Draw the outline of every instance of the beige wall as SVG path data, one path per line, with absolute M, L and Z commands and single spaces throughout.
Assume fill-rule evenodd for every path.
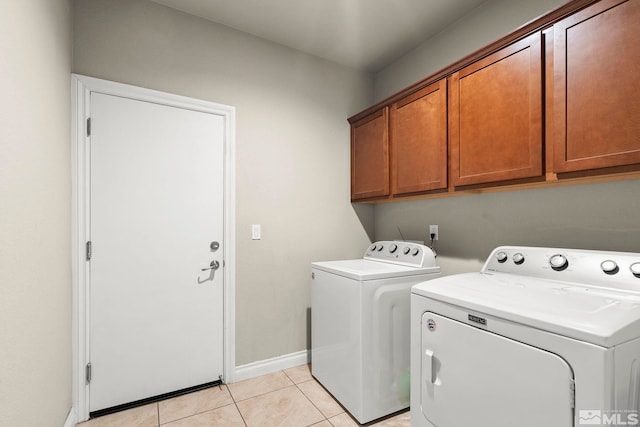
M 429 224 L 438 224 L 441 237 L 436 246 L 439 255 L 438 260 L 445 274 L 478 270 L 493 248 L 503 244 L 569 247 L 640 252 L 640 200 L 637 196 L 640 191 L 640 181 L 619 182 L 473 195 L 380 205 L 375 207 L 375 239 L 399 239 L 398 226 L 407 239 L 426 240 Z M 375 99 L 382 99 L 492 41 L 544 13 L 561 5 L 565 1 L 559 0 L 532 1 L 526 0 L 501 0 L 487 2 L 441 33 L 375 76 Z
M 426 240 L 429 224 L 439 224 L 440 240 L 435 244 L 443 274 L 450 274 L 478 270 L 493 248 L 500 245 L 551 246 L 607 250 L 640 252 L 640 197 L 640 180 L 628 181 L 470 195 L 383 205 L 376 207 L 376 238 L 383 239 L 399 238 L 397 228 L 400 227 L 405 238 Z
M 237 107 L 237 189 L 236 363 L 240 365 L 307 349 L 307 309 L 310 305 L 310 261 L 359 256 L 370 240 L 364 225 L 373 233 L 372 207 L 352 207 L 349 201 L 349 128 L 346 118 L 371 103 L 372 80 L 369 76 L 144 0 L 77 0 L 75 4 L 73 72 L 231 105 Z M 262 240 L 251 241 L 251 223 L 262 224 Z
M 374 93 L 376 101 L 381 100 L 439 70 L 472 52 L 505 35 L 526 23 L 564 4 L 567 0 L 488 0 L 462 18 L 419 46 L 415 49 L 376 74 L 374 84 Z
M 70 2 L 66 0 L 34 0 L 30 1 L 2 1 L 0 5 L 0 426 L 62 426 L 71 408 L 71 286 L 70 235 L 71 208 L 70 195 L 70 100 L 71 26 Z

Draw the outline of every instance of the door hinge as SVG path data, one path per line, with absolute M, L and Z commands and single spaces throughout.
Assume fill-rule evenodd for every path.
M 91 382 L 92 374 L 92 365 L 91 363 L 87 363 L 86 368 L 86 382 L 89 383 Z
M 86 128 L 88 137 L 91 136 L 91 118 L 87 118 Z
M 572 409 L 575 409 L 575 381 L 574 379 L 570 379 L 570 404 Z
M 91 241 L 87 241 L 86 244 L 86 260 L 89 261 L 91 260 L 92 254 L 92 243 Z

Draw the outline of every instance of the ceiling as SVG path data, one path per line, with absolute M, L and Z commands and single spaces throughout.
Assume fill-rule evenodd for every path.
M 413 49 L 421 43 L 487 0 L 151 0 L 158 3 L 259 37 L 289 47 L 353 68 L 374 72 L 378 71 Z

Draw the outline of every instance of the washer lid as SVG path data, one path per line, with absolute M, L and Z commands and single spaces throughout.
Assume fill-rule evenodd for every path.
M 355 280 L 361 281 L 397 277 L 402 277 L 440 273 L 440 267 L 433 267 L 421 268 L 363 259 L 355 259 L 353 260 L 344 260 L 320 262 L 314 262 L 311 264 L 313 268 L 345 277 Z
M 413 294 L 458 306 L 463 308 L 520 323 L 561 335 L 577 339 L 606 347 L 611 347 L 629 340 L 640 337 L 640 295 L 628 292 L 598 288 L 511 274 L 466 273 L 440 278 L 416 285 L 412 289 Z

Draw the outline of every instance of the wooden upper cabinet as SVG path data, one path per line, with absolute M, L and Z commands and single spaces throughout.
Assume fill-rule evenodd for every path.
M 568 172 L 640 163 L 640 1 L 603 0 L 555 24 L 553 28 L 554 42 L 553 107 L 553 144 L 555 172 Z
M 390 114 L 391 176 L 392 195 L 400 195 L 422 192 L 447 188 L 447 85 L 446 78 L 418 91 L 391 105 Z
M 377 111 L 351 124 L 351 199 L 356 200 L 389 196 L 389 153 L 388 130 L 388 106 Z
M 640 0 L 570 0 L 558 8 L 394 95 L 351 117 L 351 196 L 353 201 L 380 201 L 436 193 L 474 191 L 480 188 L 513 184 L 536 186 L 561 181 L 579 181 L 600 174 L 623 180 L 631 172 L 640 177 Z
M 486 57 L 456 72 L 450 77 L 449 104 L 450 169 L 453 186 L 460 186 L 543 176 L 542 121 L 542 64 L 541 33 L 537 32 Z

